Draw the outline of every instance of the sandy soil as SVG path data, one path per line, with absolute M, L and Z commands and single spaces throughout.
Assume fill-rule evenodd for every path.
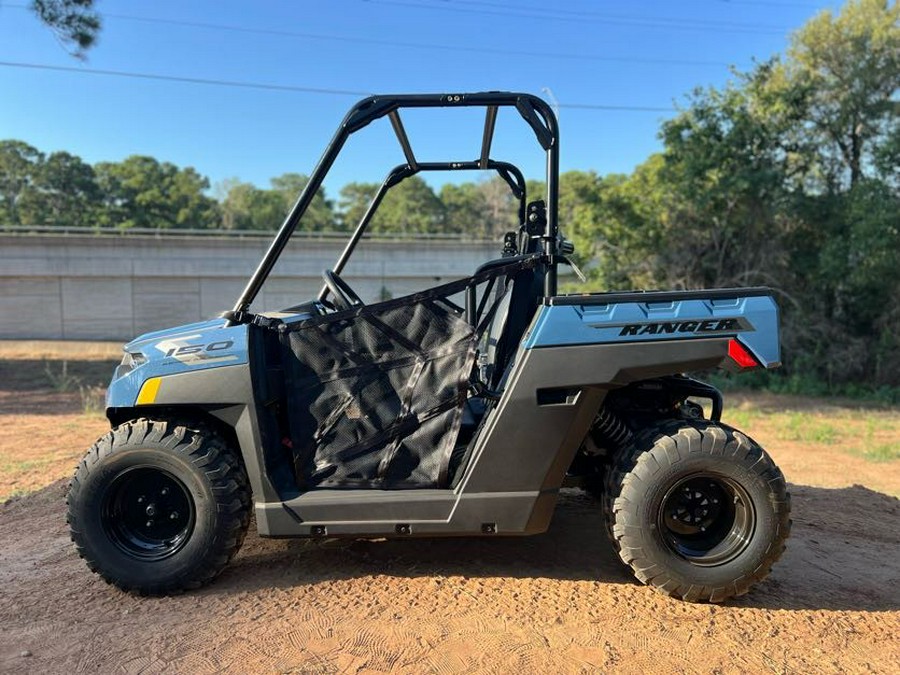
M 831 489 L 794 486 L 794 531 L 786 554 L 769 579 L 744 598 L 725 606 L 694 605 L 673 601 L 635 584 L 616 560 L 605 540 L 596 503 L 577 494 L 565 496 L 549 533 L 533 538 L 502 540 L 419 540 L 321 543 L 263 540 L 252 534 L 236 560 L 211 587 L 175 598 L 133 598 L 109 587 L 87 571 L 71 550 L 63 519 L 63 481 L 0 508 L 0 624 L 0 670 L 11 672 L 352 672 L 684 672 L 895 672 L 900 658 L 900 568 L 897 500 L 861 487 Z
M 767 447 L 792 484 L 794 529 L 786 553 L 769 578 L 745 597 L 722 606 L 694 605 L 671 600 L 635 583 L 607 545 L 597 503 L 576 491 L 565 491 L 549 533 L 531 538 L 313 542 L 259 539 L 253 528 L 240 554 L 210 588 L 173 598 L 138 598 L 116 591 L 90 573 L 72 550 L 64 521 L 65 479 L 0 505 L 0 672 L 70 673 L 75 672 L 451 673 L 662 672 L 708 673 L 771 672 L 897 672 L 900 650 L 900 501 L 890 495 L 900 493 L 900 461 L 875 463 L 847 453 L 838 444 L 779 439 L 784 431 L 761 418 L 748 431 Z M 23 469 L 29 478 L 19 489 L 28 490 L 68 475 L 81 451 L 106 427 L 103 418 L 82 416 L 77 397 L 40 388 L 0 392 L 0 460 L 32 451 L 34 461 L 54 457 L 42 465 Z M 808 409 L 837 420 L 848 408 L 799 398 L 736 398 L 737 409 Z

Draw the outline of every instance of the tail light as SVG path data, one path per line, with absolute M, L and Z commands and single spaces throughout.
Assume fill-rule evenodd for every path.
M 757 368 L 760 364 L 740 342 L 733 338 L 728 341 L 728 355 L 733 362 L 737 365 L 739 369 Z

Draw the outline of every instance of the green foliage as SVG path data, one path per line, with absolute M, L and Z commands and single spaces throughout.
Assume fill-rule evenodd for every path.
M 58 392 L 64 393 L 68 392 L 81 383 L 81 378 L 77 376 L 69 374 L 68 367 L 68 362 L 63 360 L 59 371 L 54 370 L 49 362 L 45 363 L 44 372 L 47 380 L 53 389 Z
M 249 183 L 242 183 L 234 179 L 225 182 L 218 187 L 224 194 L 221 204 L 221 221 L 223 229 L 256 230 L 274 230 L 281 226 L 286 216 L 308 182 L 308 177 L 298 173 L 288 173 L 271 180 L 272 189 L 261 189 Z M 338 226 L 332 203 L 326 199 L 324 189 L 319 188 L 297 229 L 304 231 L 333 231 Z
M 86 50 L 95 44 L 101 27 L 101 21 L 99 16 L 93 9 L 94 0 L 32 0 L 29 7 L 45 25 L 50 28 L 62 45 L 69 49 L 71 54 L 78 58 L 84 58 Z
M 101 204 L 101 195 L 96 182 L 93 168 L 77 157 L 66 152 L 55 152 L 46 157 L 39 165 L 34 172 L 28 189 L 23 192 L 18 202 L 17 215 L 20 223 L 24 225 L 41 225 L 48 222 L 67 227 L 82 227 L 91 226 Z
M 779 426 L 778 437 L 782 440 L 828 444 L 832 444 L 837 441 L 839 434 L 834 426 L 821 418 L 798 412 L 788 413 Z
M 300 228 L 305 231 L 335 231 L 337 223 L 333 203 L 326 198 L 324 188 L 320 188 L 316 193 L 300 224 Z M 272 190 L 280 196 L 284 205 L 284 215 L 288 212 L 310 180 L 307 176 L 297 173 L 287 173 L 271 179 Z
M 439 231 L 444 218 L 444 207 L 428 184 L 419 176 L 414 176 L 404 180 L 386 195 L 371 223 L 370 231 L 375 232 L 406 233 L 419 233 Z
M 488 207 L 484 192 L 474 183 L 446 184 L 440 189 L 439 198 L 444 207 L 445 214 L 444 232 L 464 234 L 485 229 L 484 222 Z
M 20 224 L 19 208 L 22 200 L 33 188 L 33 184 L 40 166 L 44 160 L 44 155 L 35 148 L 24 142 L 15 140 L 2 140 L 0 144 L 0 214 L 3 224 L 16 225 Z
M 209 180 L 190 167 L 182 169 L 168 162 L 161 162 L 151 157 L 134 155 L 118 163 L 102 162 L 94 167 L 99 185 L 105 200 L 103 213 L 97 224 L 129 228 L 133 227 L 166 229 L 173 228 L 203 228 L 213 226 L 218 222 L 218 204 L 203 193 L 209 186 Z
M 351 182 L 343 187 L 339 194 L 338 208 L 340 213 L 339 220 L 344 229 L 352 230 L 359 224 L 369 205 L 379 189 L 379 183 L 367 183 Z
M 864 458 L 876 462 L 883 462 L 894 461 L 900 459 L 900 446 L 892 443 L 882 443 L 864 448 L 861 453 Z
M 759 371 L 734 375 L 722 372 L 704 373 L 702 378 L 724 391 L 763 390 L 778 394 L 798 395 L 820 397 L 839 397 L 888 406 L 900 405 L 900 386 L 876 385 L 866 382 L 854 382 L 830 384 L 805 371 L 788 373 L 782 369 L 777 371 Z
M 855 185 L 871 172 L 873 151 L 886 135 L 896 134 L 899 125 L 896 96 L 900 83 L 900 5 L 882 0 L 850 0 L 836 16 L 826 9 L 794 34 L 787 58 L 783 65 L 785 86 L 803 92 L 806 130 L 817 144 L 820 162 L 829 183 Z

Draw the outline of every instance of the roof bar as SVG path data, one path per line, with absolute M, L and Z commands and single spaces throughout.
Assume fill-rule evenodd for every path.
M 418 164 L 411 147 L 409 140 L 402 123 L 399 114 L 396 109 L 388 113 L 391 124 L 401 146 L 407 161 L 411 169 L 418 170 Z
M 498 106 L 488 106 L 486 110 L 485 124 L 484 129 L 479 167 L 481 169 L 487 169 L 498 110 Z
M 388 174 L 375 194 L 340 255 L 333 269 L 334 273 L 341 274 L 352 253 L 366 231 L 377 209 L 389 190 L 407 178 L 423 171 L 479 170 L 481 163 L 474 161 L 465 162 L 427 162 L 419 164 L 416 170 L 407 164 L 394 167 Z M 525 200 L 525 179 L 520 170 L 513 164 L 493 160 L 489 160 L 487 168 L 496 171 L 509 186 L 513 194 L 519 200 L 519 221 L 524 222 L 526 205 Z M 320 302 L 327 297 L 329 290 L 327 285 L 323 285 L 317 297 Z
M 482 92 L 465 94 L 434 94 L 380 95 L 368 97 L 359 102 L 348 112 L 310 176 L 309 180 L 235 304 L 233 312 L 248 310 L 314 197 L 348 137 L 374 121 L 400 108 L 443 107 L 474 107 L 507 106 L 515 107 L 531 128 L 547 155 L 547 229 L 543 238 L 545 252 L 552 261 L 556 251 L 556 239 L 558 212 L 559 133 L 556 118 L 551 108 L 542 99 L 529 94 L 510 92 Z M 551 262 L 545 280 L 545 296 L 556 295 L 556 265 Z M 406 158 L 415 160 L 410 150 Z

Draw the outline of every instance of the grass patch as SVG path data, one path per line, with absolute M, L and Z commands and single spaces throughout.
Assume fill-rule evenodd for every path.
M 84 414 L 97 416 L 105 412 L 106 406 L 106 388 L 98 386 L 82 386 L 78 387 Z
M 728 409 L 727 406 L 723 414 L 723 421 L 728 424 L 740 430 L 748 430 L 762 417 L 762 413 L 756 410 L 748 409 Z
M 827 398 L 845 398 L 881 406 L 900 406 L 900 387 L 887 385 L 877 386 L 856 383 L 830 384 L 811 377 L 795 374 L 786 375 L 782 370 L 762 370 L 746 373 L 728 373 L 716 370 L 703 372 L 695 374 L 701 379 L 707 381 L 723 391 L 763 391 L 778 394 Z
M 800 413 L 791 413 L 789 414 L 776 414 L 772 416 L 779 439 L 785 440 L 823 444 L 832 444 L 838 441 L 841 435 L 839 431 L 827 421 L 815 415 Z
M 726 405 L 722 421 L 749 434 L 764 437 L 774 451 L 780 443 L 795 443 L 809 448 L 831 446 L 838 451 L 872 462 L 884 463 L 900 460 L 900 418 L 895 411 L 842 406 L 824 402 L 819 406 L 814 404 L 807 410 L 793 408 L 791 399 L 779 400 L 766 399 L 761 402 L 751 399 L 744 399 L 738 407 L 730 408 Z
M 875 462 L 885 462 L 894 461 L 900 459 L 900 445 L 893 443 L 885 443 L 872 446 L 862 450 L 859 454 L 865 459 Z
M 4 475 L 9 474 L 19 474 L 39 468 L 43 468 L 57 460 L 52 457 L 42 457 L 44 458 L 21 460 L 7 460 L 0 462 L 0 474 Z

